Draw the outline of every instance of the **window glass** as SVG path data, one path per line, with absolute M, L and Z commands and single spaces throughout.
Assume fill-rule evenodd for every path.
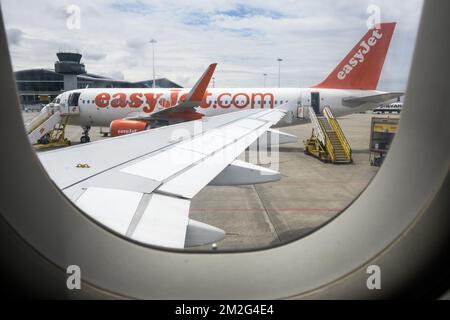
M 137 175 L 138 166 L 114 174 L 129 178 L 118 181 L 103 180 L 121 196 L 103 200 L 95 187 L 83 187 L 72 200 L 94 220 L 126 238 L 140 232 L 134 223 L 145 219 L 142 207 L 149 199 L 141 193 L 177 198 L 173 202 L 156 204 L 160 211 L 167 213 L 160 221 L 195 221 L 185 230 L 224 231 L 224 239 L 196 246 L 199 251 L 255 249 L 284 244 L 307 235 L 331 220 L 355 200 L 377 173 L 386 158 L 400 122 L 403 97 L 375 103 L 362 103 L 354 97 L 370 99 L 375 93 L 405 92 L 423 0 L 393 2 L 389 0 L 329 2 L 325 0 L 266 2 L 231 1 L 224 6 L 220 1 L 177 3 L 148 1 L 76 1 L 72 2 L 21 0 L 21 6 L 14 0 L 1 1 L 20 104 L 28 136 L 36 129 L 33 125 L 46 122 L 48 128 L 59 128 L 49 121 L 49 115 L 57 111 L 70 114 L 62 123 L 66 140 L 50 141 L 57 134 L 44 128 L 31 145 L 38 153 L 58 145 L 58 150 L 83 150 L 84 145 L 95 146 L 78 165 L 76 173 L 93 172 L 104 164 L 122 157 L 126 163 L 136 163 L 142 150 L 126 149 L 133 145 L 147 148 L 154 145 L 156 149 L 146 153 L 150 165 Z M 283 139 L 298 138 L 280 146 L 274 143 L 278 137 L 237 146 L 243 137 L 250 137 L 257 131 L 252 126 L 259 121 L 247 119 L 225 129 L 234 112 L 269 112 L 281 107 L 287 112 L 274 127 L 284 133 Z M 197 82 L 209 64 L 217 61 L 218 65 L 204 93 L 209 107 L 197 106 L 171 114 L 161 107 L 163 100 L 175 107 Z M 112 150 L 104 151 L 96 141 L 128 141 L 114 136 L 136 134 L 126 139 L 147 135 L 146 143 L 116 144 Z M 179 138 L 195 136 L 182 125 L 199 119 L 202 127 L 194 132 L 205 136 L 205 141 L 181 145 Z M 245 147 L 235 155 L 221 159 L 220 165 L 211 164 L 225 148 Z M 274 172 L 272 181 L 261 184 L 255 171 L 266 172 Z M 173 208 L 185 208 L 188 213 L 169 217 Z M 86 205 L 91 193 L 99 198 L 97 206 Z M 98 217 L 114 216 L 116 209 L 118 217 L 107 223 Z M 224 121 L 210 132 L 217 115 Z M 113 229 L 122 221 L 134 221 L 121 229 Z M 175 183 L 172 179 L 183 176 L 196 177 Z M 139 208 L 139 216 L 127 215 L 131 208 Z M 162 153 L 176 146 L 173 158 Z M 108 213 L 91 213 L 100 207 L 107 208 Z M 208 164 L 194 172 L 188 171 L 199 164 Z M 322 142 L 318 130 L 329 137 Z M 251 169 L 235 159 L 253 164 Z M 387 53 L 381 64 L 374 57 L 383 56 Z M 157 184 L 158 191 L 153 193 L 152 184 Z M 199 52 L 199 44 L 209 44 Z M 368 50 L 383 54 L 364 54 Z M 195 189 L 206 180 L 204 188 Z M 60 178 L 49 173 L 55 182 Z M 78 104 L 81 92 L 85 98 Z M 219 167 L 221 172 L 210 173 Z

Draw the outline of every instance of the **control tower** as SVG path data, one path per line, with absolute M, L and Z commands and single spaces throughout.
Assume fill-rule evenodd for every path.
M 64 75 L 64 91 L 70 90 L 77 89 L 78 84 L 77 83 L 77 75 L 86 74 L 85 65 L 79 61 L 81 61 L 82 55 L 78 53 L 64 52 L 58 52 L 57 56 L 59 60 L 55 62 L 55 72 Z

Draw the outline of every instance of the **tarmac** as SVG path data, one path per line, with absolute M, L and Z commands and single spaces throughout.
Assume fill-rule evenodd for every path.
M 257 164 L 276 169 L 282 174 L 282 179 L 277 182 L 256 185 L 225 187 L 207 186 L 191 201 L 190 218 L 218 227 L 226 231 L 225 239 L 217 243 L 217 250 L 238 250 L 259 249 L 286 243 L 306 235 L 328 222 L 354 201 L 376 174 L 379 168 L 370 166 L 369 158 L 370 125 L 373 114 L 369 113 L 363 114 L 355 114 L 338 119 L 341 126 L 352 148 L 353 154 L 353 163 L 346 165 L 333 165 L 304 154 L 303 141 L 310 137 L 312 125 L 307 124 L 280 129 L 281 131 L 293 134 L 299 138 L 298 142 L 280 146 L 278 154 L 273 151 L 270 157 Z M 80 127 L 66 126 L 66 137 L 74 143 L 78 143 L 82 131 Z M 91 141 L 105 139 L 100 133 L 100 128 L 92 128 L 90 133 Z M 25 123 L 29 121 L 36 113 L 23 113 Z M 211 245 L 195 248 L 202 250 L 212 250 Z M 249 155 L 248 151 L 243 157 Z

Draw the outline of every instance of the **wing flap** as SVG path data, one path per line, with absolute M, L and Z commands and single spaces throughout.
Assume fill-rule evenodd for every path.
M 86 189 L 82 195 L 76 200 L 75 204 L 82 210 L 92 218 L 116 232 L 125 235 L 142 198 L 142 194 L 141 193 L 122 190 L 92 187 Z
M 165 247 L 180 248 L 184 248 L 188 221 L 190 202 L 189 200 L 181 199 L 158 194 L 153 194 L 150 201 L 143 214 L 135 230 L 130 234 L 131 238 L 137 241 Z
M 154 194 L 145 194 L 123 190 L 103 188 L 91 187 L 86 189 L 80 197 L 75 202 L 76 205 L 92 218 L 112 230 L 122 235 L 125 235 L 137 241 L 147 244 L 175 248 L 184 248 L 188 221 L 190 201 L 153 193 Z

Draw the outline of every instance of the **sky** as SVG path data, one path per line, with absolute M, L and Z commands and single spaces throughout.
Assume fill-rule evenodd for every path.
M 388 55 L 378 89 L 389 91 L 405 91 L 419 22 L 423 0 L 307 0 L 277 0 L 273 1 L 257 0 L 157 0 L 151 1 L 137 0 L 111 1 L 101 0 L 50 0 L 0 0 L 8 37 L 10 52 L 14 70 L 33 68 L 53 68 L 57 52 L 63 50 L 81 52 L 88 72 L 120 79 L 135 81 L 152 79 L 152 46 L 149 39 L 156 39 L 155 50 L 156 77 L 165 77 L 185 87 L 192 86 L 210 63 L 217 62 L 218 66 L 215 73 L 215 87 L 261 87 L 265 84 L 263 74 L 267 74 L 266 86 L 278 87 L 278 58 L 284 59 L 281 63 L 281 87 L 307 87 L 320 82 L 328 75 L 367 31 L 368 9 L 371 5 L 379 6 L 381 22 L 398 22 Z

